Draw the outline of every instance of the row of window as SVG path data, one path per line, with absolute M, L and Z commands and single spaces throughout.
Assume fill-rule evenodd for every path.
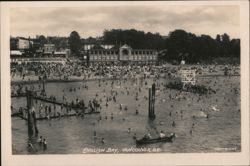
M 94 54 L 97 55 L 95 54 L 108 55 L 117 55 L 118 53 L 118 51 L 90 51 L 90 54 Z
M 104 56 L 106 57 L 102 56 L 104 57 L 95 55 L 93 56 L 94 55 L 90 56 L 90 60 L 117 60 L 117 56 Z
M 95 54 L 104 55 L 117 55 L 118 53 L 118 51 L 90 51 L 90 55 L 91 54 L 97 55 Z M 155 53 L 152 51 L 131 51 L 132 56 L 133 54 L 138 55 L 151 55 Z
M 116 56 L 103 56 L 91 55 L 90 58 L 90 60 L 116 60 L 119 58 Z M 130 55 L 129 60 L 156 60 L 156 56 L 154 55 L 147 56 L 143 56 L 139 55 L 140 56 L 131 56 Z M 125 60 L 124 58 L 123 60 Z

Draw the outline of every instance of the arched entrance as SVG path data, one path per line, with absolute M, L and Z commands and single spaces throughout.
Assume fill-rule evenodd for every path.
M 121 63 L 124 64 L 128 64 L 129 63 L 129 59 L 131 58 L 129 58 L 131 55 L 132 48 L 129 46 L 125 44 L 125 46 L 124 44 L 121 48 L 120 46 L 119 53 L 119 61 L 123 62 Z

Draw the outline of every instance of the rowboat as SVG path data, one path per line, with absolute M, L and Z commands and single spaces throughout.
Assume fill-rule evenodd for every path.
M 136 139 L 136 143 L 137 145 L 144 144 L 156 143 L 161 142 L 172 142 L 173 140 L 174 137 L 175 139 L 175 134 L 171 134 L 170 136 L 166 136 L 161 138 L 159 137 L 160 138 L 147 139 L 149 138 L 144 138 L 137 140 Z

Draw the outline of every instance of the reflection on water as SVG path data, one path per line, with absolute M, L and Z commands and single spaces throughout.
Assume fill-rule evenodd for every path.
M 134 137 L 135 133 L 137 138 L 142 138 L 147 132 L 151 133 L 152 137 L 158 137 L 160 130 L 168 135 L 173 132 L 176 133 L 176 139 L 171 143 L 159 143 L 144 145 L 142 147 L 160 148 L 160 152 L 225 152 L 232 151 L 237 152 L 241 150 L 240 141 L 240 95 L 235 95 L 231 89 L 235 88 L 239 88 L 239 78 L 235 77 L 231 78 L 219 77 L 217 79 L 201 80 L 199 82 L 208 85 L 217 90 L 217 94 L 211 94 L 207 96 L 201 96 L 189 93 L 180 93 L 174 90 L 164 90 L 162 84 L 167 82 L 162 79 L 157 81 L 159 86 L 157 87 L 155 108 L 156 120 L 148 120 L 148 102 L 147 98 L 148 90 L 146 85 L 141 86 L 141 93 L 138 90 L 140 86 L 130 81 L 119 82 L 115 81 L 113 90 L 117 92 L 116 102 L 112 101 L 108 101 L 108 106 L 106 106 L 106 98 L 111 96 L 111 81 L 101 82 L 100 88 L 98 81 L 85 83 L 81 82 L 67 83 L 47 83 L 46 88 L 47 95 L 56 95 L 58 101 L 62 101 L 64 95 L 68 100 L 83 99 L 86 103 L 96 97 L 101 103 L 102 110 L 100 114 L 90 114 L 83 117 L 69 117 L 47 120 L 37 121 L 39 132 L 38 136 L 29 138 L 27 128 L 27 122 L 17 117 L 12 117 L 12 144 L 13 154 L 63 154 L 82 153 L 84 148 L 117 148 L 121 154 L 123 148 L 137 148 Z M 16 108 L 21 106 L 25 107 L 26 103 L 26 98 L 12 98 L 12 105 Z M 45 150 L 38 140 L 40 136 L 47 139 L 47 149 Z M 214 111 L 211 106 L 216 106 L 221 111 Z M 209 118 L 203 117 L 201 112 L 209 114 Z M 41 102 L 37 101 L 35 107 L 37 110 Z M 120 105 L 129 107 L 126 109 L 120 109 Z M 138 91 L 139 93 L 138 100 L 134 100 Z M 60 106 L 55 106 L 56 111 L 60 111 Z M 76 87 L 76 91 L 70 91 L 71 87 Z M 147 80 L 149 86 L 153 80 Z M 44 105 L 53 106 L 52 104 L 42 103 Z M 87 84 L 88 90 L 82 87 Z M 217 85 L 213 87 L 215 81 L 217 81 Z M 170 99 L 169 94 L 175 99 Z M 136 116 L 136 108 L 139 112 Z M 35 89 L 39 86 L 35 84 Z M 33 147 L 29 147 L 30 142 Z M 101 140 L 104 139 L 104 144 Z

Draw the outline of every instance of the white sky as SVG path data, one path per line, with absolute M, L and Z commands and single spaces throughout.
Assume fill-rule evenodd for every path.
M 226 5 L 224 6 L 183 6 L 163 5 L 161 6 L 96 6 L 74 7 L 55 7 L 51 8 L 46 7 L 14 8 L 11 9 L 10 26 L 11 26 L 10 30 L 11 36 L 33 37 L 37 35 L 54 36 L 68 36 L 74 30 L 78 32 L 81 37 L 86 38 L 90 36 L 94 37 L 102 35 L 105 29 L 133 29 L 142 30 L 146 32 L 159 33 L 162 35 L 168 35 L 169 32 L 178 29 L 183 29 L 189 32 L 195 33 L 196 35 L 207 34 L 214 38 L 215 38 L 216 34 L 221 34 L 225 33 L 229 34 L 231 38 L 240 38 L 240 10 L 239 6 Z

